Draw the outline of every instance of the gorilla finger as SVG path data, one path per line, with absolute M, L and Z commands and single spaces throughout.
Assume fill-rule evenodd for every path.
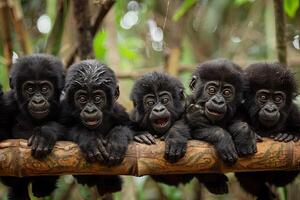
M 282 137 L 282 133 L 280 133 L 273 139 L 277 141 L 278 139 Z
M 288 137 L 284 139 L 284 142 L 289 142 L 293 140 L 294 138 L 295 137 L 291 134 L 289 135 L 288 136 Z
M 95 157 L 98 161 L 102 162 L 104 159 L 102 155 L 98 149 L 96 149 L 94 153 Z
M 153 143 L 148 139 L 149 138 L 145 135 L 141 135 L 141 140 L 142 138 L 143 143 L 150 145 Z
M 37 136 L 33 138 L 35 139 L 32 141 L 31 149 L 32 149 L 36 150 L 38 146 L 39 140 L 38 142 L 38 137 Z
M 28 140 L 28 141 L 27 145 L 30 146 L 32 145 L 34 140 L 35 140 L 35 135 L 32 135 Z
M 294 136 L 294 137 L 293 141 L 296 142 L 300 139 L 299 138 L 298 136 Z
M 95 160 L 95 158 L 92 152 L 88 152 L 87 155 L 88 160 L 92 162 L 96 161 Z
M 138 136 L 135 136 L 134 138 L 134 142 L 135 141 L 139 143 L 143 143 L 142 139 Z
M 283 134 L 282 135 L 279 139 L 278 137 L 278 141 L 282 142 L 283 141 L 287 138 L 289 134 L 285 133 Z
M 160 141 L 165 141 L 166 139 L 166 135 L 164 135 L 160 137 Z
M 108 158 L 110 156 L 112 152 L 111 153 L 112 149 L 112 144 L 109 142 L 108 141 L 106 148 L 106 152 L 107 150 Z
M 260 135 L 256 134 L 256 141 L 259 142 L 263 142 L 263 139 Z
M 155 138 L 150 134 L 149 133 L 145 135 L 151 143 L 152 144 L 156 144 Z
M 187 111 L 186 109 L 187 113 L 193 112 L 195 108 L 194 105 L 196 104 L 190 104 L 187 109 Z
M 97 140 L 97 146 L 98 150 L 102 156 L 106 159 L 110 156 L 109 155 L 101 140 Z
M 272 138 L 276 137 L 274 135 L 270 135 L 270 138 L 274 139 Z

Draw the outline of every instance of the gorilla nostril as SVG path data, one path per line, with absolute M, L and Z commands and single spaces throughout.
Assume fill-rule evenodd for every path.
M 86 112 L 88 114 L 92 114 L 96 112 L 96 109 L 86 109 L 85 113 Z
M 272 113 L 276 111 L 276 108 L 272 107 L 273 108 L 268 108 L 264 109 L 269 113 Z
M 222 105 L 226 102 L 222 99 L 218 99 L 214 98 L 213 100 L 212 98 L 213 103 L 215 103 L 217 105 Z
M 38 105 L 45 104 L 45 101 L 42 99 L 33 99 L 32 103 Z
M 154 112 L 159 113 L 164 111 L 166 109 L 162 106 L 158 107 L 155 107 L 153 110 Z

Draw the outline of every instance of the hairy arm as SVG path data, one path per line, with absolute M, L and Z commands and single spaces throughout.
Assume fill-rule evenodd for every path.
M 232 136 L 235 146 L 237 151 L 240 156 L 245 156 L 253 154 L 257 152 L 256 141 L 256 135 L 254 131 L 252 131 L 251 127 L 246 122 L 239 120 L 234 120 L 230 126 L 229 125 L 228 130 Z
M 125 110 L 121 105 L 117 104 L 116 104 L 114 108 L 114 111 L 111 116 L 114 123 L 114 127 L 111 129 L 106 137 L 106 150 L 108 154 L 107 164 L 110 165 L 115 165 L 120 164 L 123 160 L 128 147 L 128 144 L 133 140 L 134 132 L 129 128 L 130 122 L 129 117 Z
M 175 162 L 177 161 L 185 155 L 187 147 L 187 143 L 188 139 L 191 139 L 190 132 L 190 131 L 183 119 L 176 121 L 164 137 L 165 137 L 165 158 L 171 162 Z
M 281 142 L 298 141 L 300 138 L 299 129 L 300 131 L 300 113 L 299 109 L 296 104 L 293 103 L 292 105 L 286 121 L 285 126 L 283 129 L 284 131 L 276 134 L 272 134 L 272 138 L 277 141 Z
M 237 154 L 234 143 L 231 136 L 229 132 L 222 128 L 217 126 L 212 126 L 210 127 L 200 128 L 192 130 L 192 138 L 199 140 L 207 141 L 208 142 L 214 145 L 218 153 L 222 160 L 228 164 L 232 164 L 236 162 L 238 157 Z

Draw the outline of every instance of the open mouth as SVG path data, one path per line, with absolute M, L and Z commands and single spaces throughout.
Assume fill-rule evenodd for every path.
M 166 118 L 161 118 L 154 120 L 155 127 L 156 126 L 162 128 L 168 125 L 169 119 L 168 117 L 164 117 Z
M 95 119 L 89 119 L 85 120 L 85 122 L 88 126 L 89 125 L 93 126 L 98 124 L 99 122 L 99 120 Z
M 91 127 L 98 126 L 100 124 L 100 120 L 95 118 L 89 118 L 91 119 L 87 119 L 83 120 L 84 124 L 86 124 L 88 126 L 93 126 Z
M 214 110 L 213 109 L 209 109 L 206 107 L 205 111 L 210 115 L 216 116 L 220 116 L 224 114 L 223 112 Z

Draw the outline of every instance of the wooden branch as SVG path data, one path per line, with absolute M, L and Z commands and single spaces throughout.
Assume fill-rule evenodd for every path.
M 78 52 L 80 59 L 89 59 L 94 57 L 93 53 L 92 44 L 91 26 L 89 9 L 88 2 L 87 0 L 73 0 L 74 8 L 74 13 L 73 13 L 78 33 L 78 41 L 79 43 Z
M 144 175 L 197 173 L 214 172 L 262 171 L 273 170 L 300 170 L 300 142 L 296 142 L 282 143 L 273 141 L 265 138 L 263 143 L 258 143 L 258 153 L 247 158 L 240 158 L 234 166 L 227 166 L 219 159 L 212 145 L 198 141 L 189 141 L 186 156 L 176 163 L 170 163 L 164 159 L 164 143 L 160 141 L 155 145 L 149 145 L 134 143 L 130 145 L 124 160 L 119 166 L 109 167 L 96 163 L 87 163 L 77 145 L 71 142 L 62 141 L 57 143 L 52 153 L 43 161 L 35 159 L 30 155 L 30 150 L 25 140 L 7 140 L 0 143 L 0 176 L 38 176 L 47 175 L 80 174 L 127 175 L 141 176 Z
M 24 22 L 24 18 L 22 9 L 19 1 L 15 0 L 14 1 L 10 1 L 10 12 L 12 17 L 12 21 L 14 25 L 14 27 L 16 31 L 16 35 L 17 37 L 23 52 L 25 55 L 33 53 L 32 52 L 32 47 L 28 32 L 27 31 Z
M 58 0 L 60 1 L 57 1 L 58 5 L 56 16 L 53 27 L 47 39 L 45 50 L 46 53 L 51 54 L 57 55 L 58 54 L 61 47 L 61 43 L 64 30 L 65 22 L 66 18 L 69 8 L 70 0 L 65 0 L 67 1 L 62 0 Z
M 276 33 L 276 37 L 277 53 L 279 62 L 286 65 L 287 63 L 286 37 L 285 30 L 285 18 L 283 4 L 283 0 L 274 0 L 274 7 L 275 19 Z
M 5 63 L 9 71 L 10 68 L 12 64 L 13 47 L 12 42 L 12 38 L 10 32 L 10 26 L 9 22 L 10 22 L 9 8 L 8 1 L 6 0 L 2 0 L 0 3 L 0 26 L 1 24 L 0 32 L 2 29 L 2 34 L 4 46 L 4 53 Z
M 92 24 L 91 32 L 92 36 L 95 36 L 99 27 L 102 23 L 104 18 L 107 14 L 113 5 L 114 5 L 115 1 L 116 0 L 102 0 L 100 3 L 100 1 L 96 3 L 100 4 L 100 7 L 97 15 L 93 23 Z

